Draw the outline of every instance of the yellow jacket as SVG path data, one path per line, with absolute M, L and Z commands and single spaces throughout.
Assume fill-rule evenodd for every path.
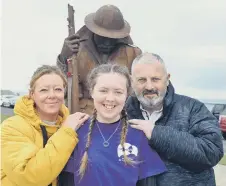
M 1 173 L 1 186 L 47 186 L 51 183 L 55 186 L 57 177 L 64 167 L 75 147 L 78 142 L 77 133 L 70 128 L 64 127 L 59 127 L 69 114 L 68 110 L 63 104 L 56 125 L 51 125 L 44 124 L 36 114 L 34 107 L 34 102 L 26 96 L 25 96 L 18 100 L 14 108 L 15 116 L 9 118 L 2 123 L 1 129 L 2 145 L 1 150 L 2 150 Z M 44 149 L 43 147 L 43 138 L 40 125 L 45 125 L 49 139 Z

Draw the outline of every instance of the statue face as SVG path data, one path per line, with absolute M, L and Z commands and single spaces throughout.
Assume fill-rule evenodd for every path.
M 112 51 L 115 47 L 117 43 L 118 40 L 117 39 L 109 38 L 101 36 L 94 34 L 94 41 L 99 52 L 105 53 L 109 54 L 108 53 L 112 52 Z

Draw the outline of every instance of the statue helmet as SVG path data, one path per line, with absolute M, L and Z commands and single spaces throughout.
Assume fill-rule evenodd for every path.
M 123 16 L 120 10 L 116 6 L 112 5 L 105 5 L 101 7 L 94 13 L 89 13 L 85 18 L 85 24 L 88 29 L 94 33 L 101 36 L 111 38 L 123 38 L 129 36 L 131 28 L 129 24 L 126 20 L 124 20 Z

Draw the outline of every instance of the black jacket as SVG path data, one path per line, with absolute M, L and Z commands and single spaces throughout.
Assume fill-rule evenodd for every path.
M 168 169 L 168 171 L 156 177 L 157 185 L 160 186 L 215 186 L 215 179 L 213 167 L 219 162 L 223 155 L 223 147 L 222 138 L 218 122 L 214 116 L 209 111 L 204 104 L 192 98 L 176 94 L 171 82 L 167 89 L 167 93 L 164 100 L 163 111 L 162 117 L 156 121 L 152 134 L 151 140 L 149 140 L 150 146 L 157 151 L 162 159 L 165 163 Z M 135 96 L 132 96 L 127 99 L 126 109 L 129 119 L 144 119 L 141 112 L 139 102 Z

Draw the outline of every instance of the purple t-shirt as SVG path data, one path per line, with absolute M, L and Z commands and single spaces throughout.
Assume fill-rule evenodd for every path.
M 88 150 L 88 163 L 86 171 L 84 176 L 81 180 L 78 173 L 80 162 L 84 152 L 86 143 L 87 135 L 89 128 L 90 119 L 77 131 L 79 139 L 79 142 L 71 156 L 66 166 L 65 165 L 64 171 L 74 173 L 74 181 L 76 186 L 88 186 L 92 185 L 105 186 L 135 186 L 137 181 L 144 178 L 162 173 L 166 171 L 166 168 L 163 162 L 155 151 L 150 148 L 148 141 L 146 137 L 142 131 L 134 129 L 129 126 L 125 145 L 124 146 L 127 156 L 131 158 L 140 163 L 134 166 L 130 165 L 125 165 L 123 158 L 123 150 L 120 144 L 121 128 L 121 124 L 116 132 L 109 141 L 109 146 L 104 148 L 103 143 L 104 141 L 97 127 L 97 122 L 95 123 L 92 131 L 91 140 L 91 144 Z M 118 125 L 120 121 L 110 124 L 105 124 L 98 122 L 100 128 L 106 140 L 108 139 L 115 130 Z

